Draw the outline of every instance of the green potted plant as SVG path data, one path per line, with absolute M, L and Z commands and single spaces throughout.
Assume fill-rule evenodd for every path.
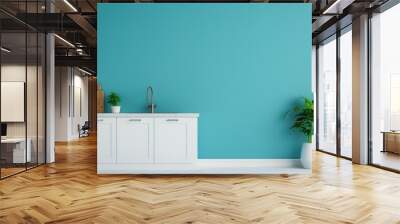
M 304 97 L 301 103 L 296 105 L 292 110 L 294 114 L 294 120 L 291 129 L 295 130 L 302 133 L 305 137 L 306 141 L 307 142 L 303 143 L 301 154 L 301 162 L 304 168 L 311 168 L 311 162 L 313 146 L 312 139 L 314 131 L 314 104 L 313 100 L 308 98 Z
M 120 97 L 117 93 L 113 92 L 111 92 L 109 96 L 107 98 L 107 103 L 110 104 L 112 113 L 120 113 Z

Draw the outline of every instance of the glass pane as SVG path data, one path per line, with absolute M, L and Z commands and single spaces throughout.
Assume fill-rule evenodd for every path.
M 318 135 L 319 149 L 325 151 L 332 153 L 336 153 L 336 41 L 334 37 L 333 40 L 319 46 L 318 51 L 318 76 L 318 118 Z
M 26 80 L 26 34 L 22 32 L 20 33 L 1 33 L 1 42 L 2 48 L 8 50 L 1 50 L 2 57 L 1 58 L 1 122 L 2 126 L 1 147 L 1 155 L 2 177 L 8 176 L 25 170 L 26 162 L 30 162 L 30 150 L 26 150 L 26 137 L 25 102 Z
M 38 48 L 37 50 L 38 42 L 38 37 L 36 32 L 27 33 L 28 43 L 27 50 L 28 48 L 27 63 L 27 97 L 26 101 L 27 105 L 27 139 L 29 154 L 31 158 L 27 165 L 29 169 L 37 165 L 38 155 L 38 148 L 37 137 L 38 127 L 37 123 L 38 121 L 37 117 L 38 115 L 37 110 L 38 110 L 37 106 L 38 90 L 37 86 L 38 74 L 38 66 L 37 68 L 38 60 Z
M 340 59 L 341 67 L 340 90 L 340 109 L 341 131 L 341 155 L 347 157 L 352 158 L 352 34 L 351 30 L 343 34 L 340 38 Z
M 400 95 L 400 65 L 399 61 L 400 43 L 400 34 L 398 31 L 398 21 L 400 21 L 400 5 L 398 5 L 380 14 L 375 15 L 372 19 L 372 66 L 373 64 L 371 81 L 372 89 L 371 95 L 372 97 L 371 102 L 372 106 L 371 117 L 372 122 L 371 126 L 372 140 L 372 163 L 393 169 L 400 170 L 400 107 L 399 103 Z
M 45 61 L 46 57 L 45 50 L 45 35 L 40 33 L 38 37 L 39 37 L 38 48 L 38 79 L 37 77 L 38 83 L 38 163 L 41 164 L 45 163 Z
M 0 177 L 2 178 L 25 170 L 45 161 L 45 71 L 44 67 L 45 63 L 45 35 L 36 31 L 28 27 L 22 22 L 12 18 L 0 11 L 0 18 L 3 22 L 0 23 L 1 64 L 1 129 L 2 137 L 0 147 Z M 38 1 L 0 1 L 0 7 L 13 14 L 20 15 L 24 13 L 43 13 L 45 10 L 45 0 Z M 34 18 L 28 18 L 33 23 L 37 22 Z

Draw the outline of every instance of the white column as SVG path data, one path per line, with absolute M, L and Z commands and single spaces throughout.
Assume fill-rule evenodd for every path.
M 55 146 L 54 142 L 55 130 L 55 45 L 54 34 L 50 33 L 46 35 L 46 60 L 47 64 L 46 71 L 46 128 L 46 163 L 51 163 L 55 162 Z M 54 6 L 50 1 L 46 1 L 47 12 L 54 12 Z
M 47 34 L 47 50 L 46 54 L 47 58 L 47 75 L 46 79 L 47 85 L 47 107 L 46 109 L 47 115 L 46 119 L 47 123 L 47 134 L 46 138 L 47 143 L 47 147 L 46 151 L 47 155 L 47 163 L 51 163 L 55 161 L 55 147 L 54 143 L 55 127 L 55 57 L 54 50 L 55 46 L 54 41 L 54 34 Z

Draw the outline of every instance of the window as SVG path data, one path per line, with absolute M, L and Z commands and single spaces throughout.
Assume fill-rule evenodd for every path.
M 324 151 L 336 154 L 336 138 L 337 128 L 336 119 L 336 105 L 337 97 L 336 99 L 337 88 L 336 84 L 337 80 L 336 61 L 336 37 L 334 36 L 326 41 L 326 42 L 319 45 L 318 50 L 318 106 L 318 149 Z
M 350 26 L 341 32 L 340 41 L 340 145 L 340 155 L 345 157 L 352 158 L 352 37 L 351 26 Z
M 371 38 L 372 42 L 371 57 L 372 62 L 371 81 L 371 97 L 370 102 L 371 106 L 370 117 L 371 122 L 370 127 L 372 146 L 370 152 L 370 159 L 373 164 L 397 170 L 400 170 L 400 75 L 400 65 L 399 61 L 400 43 L 400 34 L 398 26 L 400 19 L 400 5 L 397 5 L 379 14 L 375 14 L 371 20 Z

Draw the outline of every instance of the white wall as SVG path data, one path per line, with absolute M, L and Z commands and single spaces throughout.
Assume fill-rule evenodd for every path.
M 25 82 L 26 74 L 28 79 L 27 96 L 27 110 L 28 132 L 28 137 L 32 137 L 29 134 L 34 132 L 36 137 L 36 126 L 37 114 L 32 112 L 36 110 L 37 105 L 36 90 L 36 66 L 28 66 L 16 64 L 6 64 L 1 66 L 1 81 L 7 82 L 12 81 Z M 7 131 L 8 137 L 25 137 L 25 122 L 7 122 Z M 0 108 L 3 110 L 7 110 L 7 108 Z M 30 127 L 32 127 L 32 131 L 29 131 Z M 35 88 L 28 88 L 33 86 Z
M 1 76 L 2 81 L 18 81 L 25 82 L 26 68 L 24 63 L 24 65 L 14 64 L 9 64 L 7 65 L 2 65 L 1 68 Z M 25 122 L 10 122 L 12 123 L 7 123 L 7 137 L 25 137 L 25 126 L 26 128 Z M 31 74 L 30 70 L 32 70 L 32 66 L 28 66 L 28 74 Z M 7 110 L 7 108 L 0 108 L 3 110 Z
M 85 121 L 88 121 L 88 80 L 87 76 L 82 76 L 80 72 L 77 76 L 75 72 L 74 78 L 74 96 L 72 96 L 74 99 L 74 108 L 71 110 L 73 111 L 72 116 L 72 127 L 71 134 L 73 138 L 77 138 L 79 137 L 78 128 L 77 128 L 79 124 L 83 125 Z M 74 71 L 76 72 L 77 70 Z
M 70 137 L 68 134 L 69 132 L 69 108 L 69 86 L 71 82 L 69 72 L 69 68 L 65 67 L 56 67 L 55 70 L 55 141 L 68 141 Z
M 56 75 L 55 108 L 55 118 L 56 122 L 55 139 L 57 141 L 69 141 L 79 138 L 78 125 L 83 125 L 88 119 L 88 78 L 76 68 L 66 67 L 56 67 Z

